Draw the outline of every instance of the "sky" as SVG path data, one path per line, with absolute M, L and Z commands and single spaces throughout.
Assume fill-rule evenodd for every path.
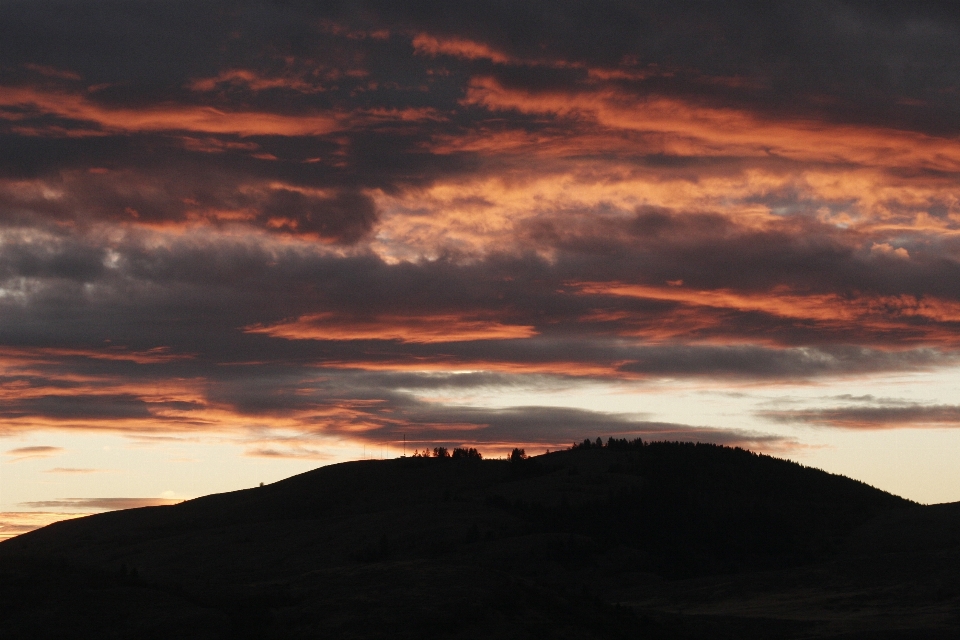
M 0 513 L 0 536 L 71 514 L 180 500 L 270 482 L 322 465 L 351 459 L 389 457 L 437 446 L 471 446 L 494 458 L 518 445 L 535 454 L 596 436 L 711 442 L 743 447 L 846 475 L 922 503 L 960 501 L 960 12 L 952 2 L 651 2 L 602 1 L 352 2 L 3 0 L 0 4 Z

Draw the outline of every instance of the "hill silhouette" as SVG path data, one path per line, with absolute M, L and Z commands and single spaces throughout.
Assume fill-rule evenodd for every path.
M 315 637 L 392 638 L 586 638 L 955 637 L 960 588 L 960 506 L 920 506 L 856 481 L 743 450 L 703 444 L 610 441 L 525 459 L 481 460 L 476 456 L 413 458 L 333 464 L 266 486 L 200 498 L 177 505 L 117 511 L 58 523 L 0 543 L 0 637 L 62 637 L 63 629 L 81 629 L 87 637 L 280 638 Z

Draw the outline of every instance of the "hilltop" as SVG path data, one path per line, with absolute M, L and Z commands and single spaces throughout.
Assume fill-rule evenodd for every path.
M 606 446 L 584 446 L 527 459 L 497 460 L 418 458 L 352 462 L 324 467 L 266 486 L 200 498 L 177 505 L 118 511 L 54 524 L 0 544 L 0 636 L 54 637 L 60 625 L 80 625 L 109 637 L 357 637 L 739 637 L 851 637 L 851 631 L 897 633 L 884 615 L 884 598 L 897 600 L 904 634 L 949 632 L 956 622 L 949 614 L 960 596 L 956 574 L 960 513 L 951 505 L 923 507 L 856 481 L 767 456 L 714 445 L 612 441 Z

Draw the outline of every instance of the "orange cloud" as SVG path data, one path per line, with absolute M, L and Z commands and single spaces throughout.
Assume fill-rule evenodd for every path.
M 425 189 L 377 196 L 379 208 L 385 212 L 381 235 L 396 247 L 449 246 L 461 251 L 480 252 L 487 246 L 503 247 L 523 242 L 514 232 L 524 221 L 539 217 L 554 218 L 580 211 L 596 223 L 620 212 L 627 216 L 638 206 L 664 207 L 675 212 L 704 212 L 727 216 L 739 227 L 756 229 L 785 224 L 785 213 L 811 215 L 823 223 L 866 235 L 864 242 L 890 243 L 892 234 L 933 233 L 942 236 L 960 234 L 960 208 L 951 179 L 940 174 L 906 175 L 878 166 L 847 165 L 826 169 L 818 164 L 790 168 L 767 162 L 766 150 L 744 168 L 691 168 L 638 165 L 636 155 L 665 153 L 664 138 L 581 124 L 567 122 L 562 129 L 534 133 L 483 129 L 461 136 L 439 136 L 429 146 L 431 153 L 477 153 L 496 160 L 496 171 L 480 172 L 469 179 L 440 181 Z M 791 206 L 787 211 L 778 209 L 785 198 Z M 603 217 L 594 214 L 599 207 L 606 209 Z M 930 215 L 935 209 L 945 210 L 945 215 Z M 403 212 L 421 212 L 414 217 Z
M 70 513 L 29 511 L 31 512 L 0 512 L 0 541 L 43 527 L 58 521 L 82 517 L 90 514 L 84 513 Z
M 848 321 L 858 319 L 865 311 L 910 317 L 920 317 L 940 322 L 960 322 L 960 303 L 932 298 L 918 298 L 910 295 L 894 296 L 867 296 L 848 298 L 836 294 L 816 295 L 796 295 L 782 289 L 760 294 L 740 293 L 728 289 L 710 290 L 689 290 L 672 284 L 668 288 L 651 286 L 613 283 L 583 283 L 574 285 L 583 293 L 608 294 L 651 299 L 668 300 L 713 307 L 752 311 L 759 311 L 785 317 Z
M 473 257 L 492 252 L 537 250 L 547 259 L 553 258 L 553 248 L 567 239 L 590 236 L 612 238 L 623 230 L 614 226 L 633 219 L 638 207 L 660 207 L 679 217 L 689 213 L 723 216 L 737 232 L 751 231 L 793 233 L 805 232 L 794 226 L 798 216 L 830 226 L 822 231 L 842 229 L 847 240 L 865 246 L 891 244 L 891 257 L 909 257 L 909 249 L 898 246 L 916 234 L 934 234 L 943 237 L 960 234 L 960 209 L 949 181 L 935 175 L 909 179 L 879 168 L 849 167 L 832 171 L 808 167 L 794 172 L 773 166 L 757 166 L 731 172 L 687 171 L 637 166 L 630 152 L 655 152 L 638 142 L 633 151 L 623 148 L 625 140 L 593 135 L 583 148 L 576 148 L 580 135 L 569 139 L 558 136 L 492 132 L 489 139 L 479 133 L 459 139 L 445 138 L 436 142 L 443 153 L 464 150 L 497 157 L 497 170 L 435 182 L 428 187 L 397 192 L 370 192 L 382 214 L 371 247 L 383 259 L 394 262 L 450 254 Z M 948 215 L 934 216 L 927 212 L 937 208 L 946 209 Z M 602 150 L 602 158 L 582 156 Z M 548 234 L 536 237 L 537 229 L 550 229 Z M 789 211 L 780 211 L 784 199 L 788 201 Z
M 338 316 L 333 313 L 321 313 L 302 316 L 295 320 L 267 326 L 256 325 L 244 328 L 247 333 L 261 333 L 276 337 L 297 340 L 396 340 L 408 343 L 437 343 L 482 340 L 527 338 L 536 335 L 535 327 L 524 325 L 509 325 L 496 321 L 461 317 L 456 315 L 414 316 L 392 315 L 373 318 L 353 318 Z
M 419 108 L 409 107 L 400 109 L 396 108 L 383 108 L 359 110 L 355 111 L 356 121 L 361 121 L 365 120 L 373 122 L 380 121 L 415 122 L 431 121 L 436 122 L 446 121 L 448 118 L 444 116 L 434 108 L 423 107 Z
M 589 77 L 604 80 L 642 80 L 652 76 L 669 74 L 654 69 L 590 67 L 580 62 L 548 57 L 526 58 L 510 55 L 488 44 L 456 36 L 435 36 L 425 33 L 418 33 L 413 37 L 412 44 L 417 53 L 431 56 L 446 55 L 469 60 L 489 60 L 498 64 L 535 66 L 553 68 L 581 69 L 586 71 Z M 740 78 L 716 78 L 711 80 L 715 83 L 742 86 L 746 81 Z
M 244 456 L 253 457 L 280 459 L 330 460 L 333 456 L 313 449 L 302 447 L 282 447 L 260 446 L 246 450 Z
M 202 92 L 214 91 L 222 85 L 241 85 L 253 91 L 260 91 L 274 89 L 284 89 L 296 91 L 303 93 L 318 93 L 324 91 L 323 87 L 318 84 L 305 81 L 301 78 L 281 76 L 268 77 L 250 70 L 242 69 L 231 69 L 222 71 L 214 77 L 196 79 L 190 82 L 187 86 L 190 90 Z
M 64 80 L 69 80 L 78 81 L 82 79 L 80 75 L 72 71 L 55 68 L 50 66 L 28 63 L 24 65 L 25 68 L 47 77 L 56 78 Z
M 91 123 L 104 130 L 120 132 L 157 131 L 191 131 L 215 134 L 300 136 L 322 135 L 337 130 L 340 126 L 336 117 L 326 114 L 285 115 L 253 111 L 221 111 L 211 107 L 184 105 L 165 105 L 135 108 L 109 107 L 98 104 L 79 94 L 49 92 L 38 89 L 17 87 L 0 87 L 0 107 L 33 109 L 62 118 Z M 0 114 L 2 118 L 10 119 L 15 117 L 9 114 Z
M 189 359 L 194 356 L 187 354 L 171 354 L 168 347 L 157 347 L 142 351 L 130 351 L 123 347 L 110 347 L 102 349 L 33 348 L 22 348 L 0 347 L 0 356 L 21 356 L 36 362 L 38 357 L 67 358 L 88 358 L 98 360 L 123 361 L 132 362 L 139 364 L 154 364 Z
M 225 140 L 221 140 L 213 137 L 191 137 L 185 136 L 180 138 L 185 149 L 196 152 L 211 153 L 223 153 L 229 151 L 256 151 L 261 148 L 258 144 L 251 142 L 241 142 Z
M 416 52 L 432 56 L 447 55 L 469 59 L 487 59 L 499 63 L 508 63 L 513 60 L 505 54 L 497 51 L 485 44 L 462 38 L 452 37 L 438 38 L 421 32 L 414 37 L 412 43 Z
M 775 155 L 796 160 L 853 164 L 883 167 L 921 167 L 946 171 L 960 171 L 960 146 L 953 140 L 911 132 L 867 126 L 832 124 L 819 121 L 763 119 L 744 110 L 696 105 L 673 99 L 641 97 L 603 86 L 588 87 L 581 92 L 530 92 L 504 87 L 492 77 L 475 77 L 463 102 L 498 110 L 516 110 L 527 113 L 546 113 L 592 120 L 606 127 L 623 130 L 665 134 L 665 151 L 679 155 L 730 155 L 764 157 Z
M 582 294 L 623 296 L 635 298 L 676 302 L 693 307 L 707 307 L 721 310 L 726 309 L 742 312 L 760 312 L 787 319 L 811 321 L 825 328 L 854 329 L 866 336 L 869 332 L 902 331 L 914 332 L 912 338 L 901 333 L 899 342 L 913 346 L 918 342 L 957 344 L 958 340 L 953 330 L 930 323 L 960 323 L 960 303 L 929 297 L 920 298 L 911 295 L 889 296 L 843 296 L 836 294 L 795 294 L 784 288 L 762 293 L 744 293 L 727 289 L 707 290 L 694 290 L 670 284 L 666 287 L 617 283 L 570 283 Z M 621 311 L 614 316 L 593 314 L 583 319 L 598 321 L 629 320 Z M 722 323 L 722 318 L 700 318 L 701 328 Z M 670 325 L 676 317 L 684 318 L 682 313 L 672 312 Z M 653 336 L 643 333 L 644 337 L 652 337 L 664 333 L 654 330 Z M 741 339 L 755 341 L 754 336 L 744 335 Z M 925 321 L 921 325 L 907 323 L 911 320 Z M 677 334 L 667 330 L 666 335 L 672 337 Z
M 871 253 L 879 255 L 890 256 L 907 260 L 910 258 L 909 253 L 905 248 L 895 248 L 889 243 L 874 243 L 871 248 Z
M 360 357 L 346 361 L 328 360 L 317 366 L 325 368 L 352 369 L 367 371 L 408 371 L 422 373 L 434 373 L 484 371 L 520 374 L 539 374 L 581 377 L 604 377 L 620 379 L 639 379 L 646 376 L 617 370 L 620 363 L 599 364 L 588 362 L 566 361 L 531 362 L 479 359 L 454 358 L 442 355 L 434 356 L 410 356 L 399 358 L 386 358 L 375 360 Z

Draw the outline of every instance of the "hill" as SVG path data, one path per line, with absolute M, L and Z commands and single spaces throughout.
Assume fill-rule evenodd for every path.
M 3 637 L 58 637 L 64 628 L 82 629 L 91 637 L 293 638 L 298 637 L 567 637 L 571 638 L 646 637 L 866 637 L 948 633 L 957 628 L 951 613 L 960 600 L 957 535 L 960 513 L 950 506 L 923 507 L 855 481 L 766 456 L 713 445 L 669 443 L 634 444 L 614 441 L 514 461 L 426 458 L 361 461 L 323 467 L 268 486 L 205 497 L 172 506 L 119 511 L 58 523 L 0 544 L 0 632 Z M 891 625 L 891 603 L 903 610 Z

